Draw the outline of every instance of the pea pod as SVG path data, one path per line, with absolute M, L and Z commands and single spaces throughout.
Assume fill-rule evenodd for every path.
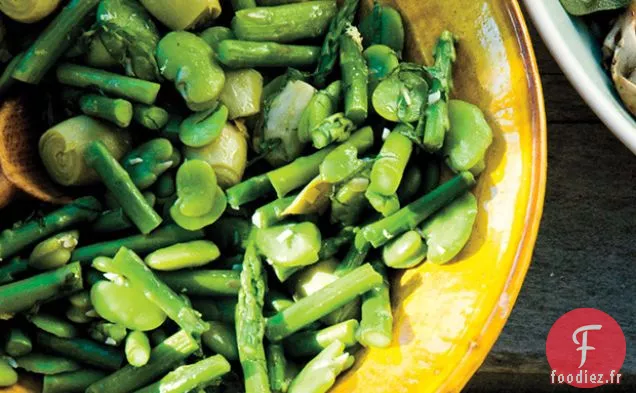
M 34 268 L 44 270 L 54 269 L 62 266 L 70 261 L 72 253 L 78 244 L 79 232 L 75 230 L 61 233 L 36 245 L 29 258 L 29 265 Z
M 157 181 L 158 177 L 169 169 L 174 165 L 174 149 L 169 140 L 162 138 L 158 138 L 149 141 L 137 147 L 122 159 L 122 166 L 130 176 L 132 181 L 140 190 L 144 190 L 150 187 Z
M 404 48 L 405 34 L 402 17 L 398 11 L 392 7 L 387 5 L 382 5 L 377 1 L 372 11 L 360 24 L 360 31 L 363 36 L 363 42 L 367 45 L 383 44 L 391 48 L 398 53 L 402 53 Z
M 112 323 L 121 325 L 131 330 L 149 331 L 161 326 L 166 319 L 166 314 L 153 303 L 146 299 L 143 293 L 130 287 L 121 285 L 107 281 L 102 281 L 91 287 L 91 301 L 97 313 L 103 318 Z
M 384 246 L 382 254 L 384 263 L 388 266 L 397 269 L 409 269 L 421 263 L 425 258 L 427 254 L 427 246 L 420 235 L 417 231 L 409 231 L 400 236 Z
M 219 136 L 228 119 L 229 111 L 225 105 L 222 105 L 218 108 L 196 113 L 185 119 L 180 126 L 179 137 L 183 144 L 190 147 L 203 147 L 215 141 Z
M 306 222 L 304 223 L 283 225 L 262 229 L 257 232 L 256 239 L 256 245 L 260 252 L 267 258 L 270 263 L 287 267 L 292 267 L 305 266 L 317 262 L 319 258 L 318 254 L 320 250 L 322 239 L 319 229 L 312 223 Z
M 417 121 L 426 107 L 428 100 L 428 92 L 429 86 L 425 79 L 418 72 L 408 69 L 397 69 L 388 77 L 379 83 L 373 94 L 372 99 L 373 107 L 378 114 L 388 121 L 409 123 Z
M 229 110 L 229 119 L 234 120 L 234 119 L 248 117 L 260 113 L 263 91 L 263 77 L 259 72 L 253 69 L 238 70 L 226 72 L 226 81 L 219 99 Z
M 466 102 L 458 100 L 451 100 L 449 103 L 449 114 L 451 122 L 451 126 L 446 138 L 443 150 L 444 155 L 447 157 L 447 163 L 451 169 L 458 172 L 472 169 L 481 163 L 484 159 L 487 151 L 493 140 L 493 135 L 492 130 L 485 118 L 483 112 L 476 106 Z
M 421 231 L 428 245 L 427 259 L 431 262 L 439 264 L 447 263 L 460 253 L 470 238 L 478 212 L 477 201 L 472 193 L 467 192 L 449 205 L 441 210 L 423 224 Z
M 241 181 L 246 170 L 248 154 L 248 145 L 246 135 L 242 132 L 233 123 L 226 123 L 215 141 L 205 146 L 199 148 L 187 147 L 184 150 L 185 157 L 190 160 L 201 160 L 206 162 L 213 168 L 216 175 L 218 183 L 221 188 L 228 188 L 237 184 Z
M 167 34 L 158 44 L 156 53 L 159 66 L 162 74 L 165 78 L 174 82 L 177 89 L 184 99 L 189 108 L 194 111 L 203 111 L 214 107 L 225 83 L 225 74 L 215 60 L 212 48 L 201 38 L 191 33 L 183 31 L 176 31 Z
M 203 266 L 219 258 L 220 252 L 217 246 L 212 242 L 204 240 L 199 240 L 186 243 L 181 243 L 165 248 L 156 251 L 148 255 L 145 259 L 145 263 L 150 267 L 156 270 L 169 271 Z

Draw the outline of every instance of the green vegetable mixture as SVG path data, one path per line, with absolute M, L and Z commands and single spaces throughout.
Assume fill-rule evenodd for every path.
M 494 136 L 480 108 L 453 97 L 452 74 L 458 40 L 450 31 L 439 36 L 432 66 L 411 63 L 404 58 L 405 34 L 400 12 L 378 2 L 366 18 L 358 18 L 358 0 L 345 0 L 339 7 L 335 0 L 197 0 L 185 6 L 174 0 L 69 0 L 11 63 L 0 79 L 0 91 L 10 95 L 22 84 L 38 85 L 52 96 L 59 120 L 40 136 L 39 155 L 51 178 L 71 195 L 81 195 L 68 205 L 36 213 L 0 232 L 0 387 L 16 384 L 21 370 L 43 375 L 43 393 L 179 393 L 226 392 L 325 393 L 354 362 L 358 348 L 387 348 L 394 338 L 390 280 L 396 271 L 427 263 L 445 264 L 453 260 L 469 241 L 479 207 L 472 191 Z

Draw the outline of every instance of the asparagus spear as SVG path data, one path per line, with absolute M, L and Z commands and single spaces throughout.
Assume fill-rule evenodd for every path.
M 252 217 L 252 223 L 259 228 L 267 228 L 276 224 L 283 220 L 284 217 L 283 213 L 292 203 L 296 199 L 296 195 L 284 198 L 277 199 L 255 210 L 255 211 Z
M 90 261 L 99 256 L 114 257 L 121 247 L 125 247 L 137 253 L 142 254 L 148 253 L 164 247 L 170 246 L 178 243 L 202 239 L 204 235 L 203 231 L 187 231 L 174 224 L 168 224 L 158 229 L 147 235 L 136 235 L 125 238 L 108 241 L 78 248 L 73 253 L 71 259 L 85 263 Z
M 385 348 L 389 346 L 391 342 L 393 334 L 393 317 L 389 289 L 389 283 L 386 268 L 382 262 L 375 261 L 371 263 L 375 270 L 383 276 L 384 280 L 382 284 L 366 293 L 362 297 L 362 316 L 358 333 L 360 343 L 366 347 L 379 348 Z
M 189 295 L 200 296 L 234 296 L 239 293 L 240 283 L 240 273 L 235 271 L 227 270 L 183 270 L 185 271 L 165 272 L 160 272 L 156 275 L 171 288 L 175 291 Z
M 135 367 L 141 367 L 147 364 L 149 360 L 151 351 L 150 342 L 148 337 L 144 332 L 138 331 L 133 331 L 126 337 L 125 350 L 126 358 L 129 364 Z
M 73 230 L 74 231 L 62 232 L 41 242 L 33 249 L 29 258 L 29 265 L 35 269 L 48 270 L 62 266 L 69 262 L 73 251 L 77 245 L 79 240 L 79 231 Z
M 335 17 L 332 19 L 321 50 L 319 63 L 314 74 L 314 83 L 319 86 L 324 86 L 329 76 L 335 67 L 338 57 L 340 46 L 340 38 L 353 21 L 359 4 L 359 0 L 345 0 L 343 6 L 340 7 Z
M 133 109 L 134 110 L 133 117 L 134 121 L 146 128 L 153 130 L 160 130 L 169 122 L 170 114 L 166 110 L 160 107 L 142 104 L 136 104 Z
M 236 311 L 236 332 L 239 355 L 245 378 L 245 387 L 246 393 L 269 393 L 270 389 L 263 340 L 265 332 L 265 320 L 262 313 L 264 302 L 265 286 L 262 263 L 256 252 L 255 239 L 255 233 L 252 233 L 245 254 L 241 276 L 241 289 L 239 293 L 239 300 Z
M 188 333 L 182 330 L 173 335 L 157 346 L 152 350 L 150 360 L 145 366 L 137 368 L 131 365 L 127 365 L 110 375 L 92 384 L 86 389 L 86 393 L 128 393 L 136 390 L 155 380 L 163 375 L 196 351 L 199 347 L 196 340 L 191 337 Z
M 314 46 L 302 45 L 279 44 L 275 42 L 266 42 L 235 40 L 224 40 L 218 44 L 217 55 L 220 62 L 229 67 L 234 68 L 269 67 L 301 67 L 315 64 L 318 59 L 319 53 L 319 48 Z
M 286 393 L 288 390 L 293 378 L 290 372 L 291 367 L 289 366 L 283 350 L 283 346 L 279 344 L 275 344 L 269 343 L 267 350 L 267 360 L 269 380 L 270 380 L 272 391 L 278 393 Z
M 82 112 L 87 115 L 109 121 L 120 127 L 125 128 L 129 126 L 133 116 L 133 106 L 129 101 L 122 99 L 114 99 L 94 94 L 88 94 L 83 96 L 79 100 L 79 105 Z
M 188 393 L 206 386 L 211 382 L 222 376 L 230 371 L 231 367 L 227 360 L 222 355 L 217 355 L 203 360 L 191 365 L 182 366 L 171 372 L 157 382 L 142 389 L 137 390 L 135 393 Z
M 300 300 L 290 307 L 280 312 L 268 319 L 266 329 L 266 335 L 269 340 L 276 342 L 283 339 L 345 305 L 349 303 L 359 296 L 381 284 L 382 278 L 370 265 L 366 264 L 356 269 L 320 290 Z
M 0 286 L 0 315 L 10 315 L 18 312 L 27 310 L 36 305 L 51 301 L 83 289 L 81 269 L 79 263 L 73 263 L 52 271 L 40 274 L 24 280 L 15 282 L 4 286 Z
M 84 155 L 88 165 L 95 169 L 111 192 L 129 217 L 135 224 L 143 234 L 147 234 L 157 228 L 161 223 L 162 219 L 147 202 L 126 171 L 113 157 L 103 143 L 97 141 L 90 144 L 86 150 Z
M 88 22 L 92 12 L 98 4 L 100 0 L 71 0 L 67 5 L 48 26 L 44 31 L 25 53 L 13 74 L 13 78 L 27 83 L 38 84 L 44 76 L 80 35 L 84 24 Z
M 173 146 L 170 141 L 164 138 L 155 138 L 140 145 L 129 153 L 121 160 L 122 166 L 128 173 L 135 186 L 140 190 L 145 190 L 152 186 L 163 173 L 175 166 L 175 159 L 180 158 L 175 156 L 175 152 L 179 152 Z
M 257 5 L 255 0 L 233 0 L 231 1 L 234 11 L 239 11 L 243 9 L 246 9 L 255 8 Z
M 403 208 L 396 213 L 361 229 L 362 236 L 376 248 L 385 244 L 391 239 L 409 230 L 413 229 L 441 208 L 449 203 L 469 189 L 475 184 L 474 176 L 469 172 L 462 172 L 449 181 L 443 184 L 431 192 Z
M 29 270 L 30 267 L 27 261 L 19 258 L 12 258 L 7 264 L 0 266 L 0 285 L 6 284 L 14 281 L 18 277 L 22 275 Z
M 353 319 L 326 328 L 318 331 L 308 331 L 297 333 L 285 339 L 283 342 L 287 353 L 294 357 L 301 357 L 316 356 L 323 350 L 336 341 L 340 341 L 348 348 L 355 346 L 357 343 L 356 335 L 359 325 L 358 321 Z M 374 289 L 368 292 L 376 291 Z
M 67 85 L 82 88 L 91 88 L 107 94 L 124 98 L 132 101 L 150 105 L 154 103 L 156 99 L 161 86 L 156 83 L 129 77 L 93 68 L 67 63 L 58 66 L 56 73 L 58 82 Z
M 356 128 L 352 121 L 345 117 L 343 113 L 338 113 L 326 118 L 311 131 L 311 138 L 313 142 L 313 146 L 317 149 L 321 149 L 334 142 L 345 142 L 350 137 L 351 133 Z
M 133 288 L 137 288 L 142 291 L 148 300 L 154 303 L 160 308 L 176 323 L 184 330 L 195 337 L 199 337 L 204 332 L 208 330 L 209 326 L 200 318 L 200 314 L 186 304 L 185 301 L 156 276 L 152 272 L 135 253 L 128 249 L 122 247 L 113 259 L 104 263 L 111 273 L 119 274 L 127 279 Z
M 256 176 L 250 178 L 228 189 L 226 193 L 227 195 L 228 202 L 233 209 L 238 210 L 240 206 L 265 196 L 274 191 L 274 189 L 267 174 Z
M 288 392 L 291 393 L 325 393 L 333 386 L 338 375 L 352 366 L 355 359 L 349 353 L 345 352 L 345 345 L 341 342 L 335 341 L 307 364 L 292 382 Z
M 345 34 L 340 37 L 340 60 L 343 84 L 345 87 L 345 115 L 355 123 L 360 124 L 366 120 L 368 113 L 368 68 L 362 53 L 362 46 L 352 35 L 358 33 L 355 28 L 350 26 Z
M 30 353 L 32 349 L 32 343 L 31 339 L 27 335 L 24 330 L 14 327 L 7 332 L 3 348 L 7 355 L 14 357 L 18 357 L 26 355 Z
M 36 341 L 39 347 L 92 366 L 100 369 L 116 371 L 121 367 L 124 361 L 124 355 L 117 349 L 99 344 L 91 340 L 79 338 L 68 339 L 60 338 L 48 333 L 42 332 L 36 333 Z
M 87 369 L 81 369 L 83 370 L 74 371 L 58 374 L 44 376 L 43 383 L 42 393 L 82 393 L 93 383 L 106 377 L 106 373 L 102 371 Z
M 230 361 L 238 361 L 239 359 L 236 333 L 234 327 L 220 322 L 208 321 L 210 329 L 202 335 L 202 343 L 215 353 L 222 355 Z
M 98 216 L 101 211 L 101 204 L 93 197 L 83 197 L 47 215 L 40 220 L 34 219 L 26 222 L 11 229 L 4 230 L 0 234 L 0 260 L 4 259 L 13 255 L 30 245 L 69 227 L 88 221 L 92 221 Z
M 315 127 L 319 125 L 323 120 L 332 115 L 335 114 L 342 94 L 342 81 L 335 81 L 328 86 L 323 90 L 318 91 L 312 98 L 303 113 L 298 128 L 298 135 L 301 142 L 308 142 L 311 138 L 311 134 Z
M 237 11 L 232 23 L 232 28 L 238 39 L 246 41 L 262 41 L 289 42 L 307 38 L 314 38 L 322 36 L 326 31 L 331 20 L 335 15 L 337 11 L 336 1 L 328 0 L 326 1 L 314 1 L 271 7 L 258 7 Z

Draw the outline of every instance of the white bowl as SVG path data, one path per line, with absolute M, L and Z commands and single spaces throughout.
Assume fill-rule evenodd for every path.
M 636 155 L 636 121 L 629 111 L 623 106 L 622 102 L 615 89 L 612 81 L 602 64 L 601 46 L 592 35 L 587 27 L 579 18 L 569 15 L 563 8 L 558 0 L 524 0 L 527 12 L 530 16 L 549 49 L 570 81 L 590 107 L 607 126 L 632 152 Z

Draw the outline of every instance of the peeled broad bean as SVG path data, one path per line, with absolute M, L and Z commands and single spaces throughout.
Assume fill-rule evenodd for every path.
M 212 241 L 202 240 L 183 243 L 181 243 L 165 248 L 156 251 L 148 255 L 145 259 L 145 263 L 153 269 L 165 271 L 170 271 L 203 266 L 219 258 L 220 254 L 219 248 Z
M 382 255 L 384 261 L 387 266 L 397 269 L 406 269 L 411 268 L 421 263 L 425 259 L 427 252 L 427 246 L 420 234 L 416 231 L 409 231 L 387 244 L 383 249 Z
M 493 133 L 481 109 L 476 106 L 466 102 L 458 100 L 451 100 L 449 103 L 449 114 L 451 123 L 451 127 L 446 136 L 443 152 L 447 158 L 447 162 L 450 168 L 457 172 L 472 170 L 480 165 L 484 159 L 489 148 L 493 140 Z

